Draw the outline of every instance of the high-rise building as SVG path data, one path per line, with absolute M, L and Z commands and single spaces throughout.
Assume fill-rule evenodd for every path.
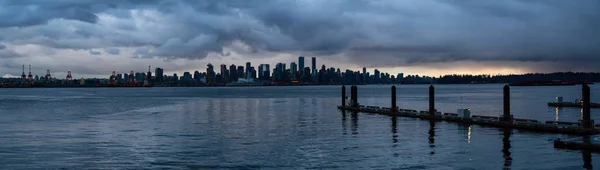
M 291 78 L 292 80 L 296 80 L 297 78 L 297 66 L 295 62 L 291 62 L 290 67 Z
M 380 77 L 381 75 L 379 74 L 381 74 L 379 70 L 375 69 L 374 72 L 374 83 L 380 83 L 380 81 L 381 77 Z
M 124 75 L 120 74 L 116 74 L 116 80 L 118 83 L 122 83 L 123 81 L 123 77 L 122 76 Z
M 316 74 L 316 68 L 317 70 L 316 65 L 316 57 L 312 57 L 311 60 L 312 58 L 312 67 L 311 67 L 313 74 Z
M 265 64 L 264 67 L 265 72 L 266 71 L 270 71 L 270 65 L 269 64 Z
M 277 62 L 276 67 L 274 70 L 274 80 L 281 82 L 284 81 L 289 81 L 289 72 L 287 72 L 286 65 L 285 63 L 278 63 Z
M 245 78 L 245 72 L 244 74 L 245 69 L 244 71 L 244 66 L 238 66 L 237 68 L 237 72 L 238 78 Z
M 146 84 L 152 84 L 152 75 L 151 68 L 149 65 L 148 70 L 148 71 L 145 76 L 146 76 L 145 81 L 146 79 Z
M 269 80 L 271 79 L 270 70 L 270 65 L 268 64 L 260 64 L 263 66 L 263 70 L 262 74 L 263 76 L 263 80 Z
M 298 58 L 299 62 L 298 60 L 298 65 L 299 71 L 302 76 L 303 72 L 305 66 L 304 62 L 305 62 L 304 56 L 299 56 Z
M 215 74 L 213 65 L 209 63 L 207 66 L 207 72 L 206 70 L 207 75 L 206 80 L 207 80 L 207 84 L 211 85 L 214 84 L 216 80 L 215 81 L 216 76 Z
M 259 80 L 263 80 L 264 79 L 264 75 L 263 75 L 264 73 L 263 68 L 264 64 L 260 64 L 258 67 L 258 78 Z
M 227 69 L 227 65 L 223 64 L 222 64 L 220 68 L 221 82 L 227 82 L 228 80 L 228 75 L 229 73 Z
M 231 66 L 230 64 L 229 71 L 229 80 L 228 80 L 229 82 L 236 81 L 237 81 L 238 78 L 237 73 L 236 65 L 232 64 Z
M 201 78 L 201 73 L 199 71 L 195 71 L 193 75 L 193 78 L 195 82 L 200 82 Z
M 146 74 L 142 72 L 138 72 L 136 73 L 135 74 L 135 80 L 138 82 L 144 82 L 144 81 L 146 78 Z
M 302 81 L 309 82 L 311 81 L 311 76 L 310 71 L 311 71 L 309 67 L 304 67 L 303 70 L 302 74 L 304 75 L 302 76 L 301 77 Z
M 281 70 L 283 73 L 286 69 L 286 64 L 285 63 L 281 63 L 282 67 Z
M 160 82 L 164 81 L 163 80 L 163 69 L 158 67 L 156 68 L 155 69 L 155 81 Z M 125 77 L 127 77 L 126 75 Z
M 250 72 L 251 62 L 246 62 L 246 72 L 245 70 L 246 75 L 247 75 L 251 74 L 248 72 Z
M 248 75 L 248 79 L 256 79 L 256 74 L 257 72 L 255 68 L 254 67 L 250 67 L 249 72 L 250 74 Z
M 188 72 L 184 72 L 182 77 L 181 80 L 182 82 L 186 83 L 190 83 L 192 80 L 192 75 Z

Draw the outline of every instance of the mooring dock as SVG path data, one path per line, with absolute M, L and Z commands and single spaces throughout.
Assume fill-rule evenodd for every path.
M 577 107 L 581 108 L 583 107 L 582 103 L 568 102 L 550 102 L 549 101 L 548 106 L 553 107 Z M 600 108 L 600 103 L 590 103 L 590 107 L 593 108 Z
M 342 105 L 338 106 L 338 109 L 354 112 L 361 112 L 397 116 L 417 118 L 427 120 L 447 121 L 465 124 L 473 124 L 501 128 L 506 128 L 538 132 L 584 135 L 590 135 L 600 133 L 596 128 L 600 126 L 594 124 L 590 117 L 590 87 L 586 84 L 582 84 L 582 108 L 583 106 L 582 118 L 579 122 L 541 121 L 529 119 L 523 119 L 515 118 L 510 113 L 510 88 L 507 84 L 503 88 L 503 114 L 499 116 L 489 116 L 471 115 L 469 109 L 458 109 L 456 113 L 446 113 L 438 112 L 435 108 L 435 88 L 432 84 L 429 88 L 429 111 L 420 111 L 408 109 L 401 109 L 397 107 L 396 100 L 396 86 L 391 86 L 391 106 L 387 107 L 358 105 L 358 86 L 351 86 L 350 105 L 346 104 L 346 87 L 342 85 Z

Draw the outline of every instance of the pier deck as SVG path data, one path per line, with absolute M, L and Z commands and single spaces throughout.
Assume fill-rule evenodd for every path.
M 577 107 L 581 108 L 583 107 L 583 103 L 565 102 L 550 102 L 549 101 L 548 106 L 553 107 Z M 590 103 L 590 108 L 600 108 L 600 103 Z
M 537 120 L 514 118 L 510 111 L 510 88 L 507 84 L 503 88 L 503 113 L 499 116 L 487 116 L 471 115 L 469 109 L 458 109 L 456 113 L 442 113 L 436 110 L 435 103 L 435 88 L 432 84 L 429 88 L 429 110 L 425 111 L 419 111 L 407 109 L 401 109 L 397 107 L 396 100 L 396 86 L 391 86 L 391 104 L 390 108 L 384 107 L 359 105 L 358 98 L 358 87 L 354 85 L 350 87 L 350 101 L 348 106 L 346 103 L 346 88 L 342 85 L 341 104 L 337 109 L 354 112 L 362 112 L 398 116 L 418 118 L 428 120 L 434 120 L 447 121 L 468 124 L 472 124 L 496 127 L 539 132 L 570 134 L 585 135 L 591 135 L 600 133 L 595 127 L 600 127 L 600 125 L 595 125 L 590 116 L 590 87 L 586 84 L 582 84 L 582 119 L 578 122 L 571 122 L 549 121 L 541 122 Z
M 447 121 L 465 124 L 472 124 L 502 128 L 510 128 L 514 129 L 538 132 L 556 133 L 582 135 L 591 135 L 600 133 L 595 129 L 586 129 L 574 122 L 557 122 L 551 121 L 541 122 L 537 120 L 514 118 L 511 122 L 501 121 L 501 116 L 496 117 L 492 116 L 484 116 L 474 115 L 470 118 L 463 118 L 454 113 L 447 113 L 436 115 L 429 115 L 429 113 L 425 111 L 419 111 L 407 109 L 396 109 L 399 111 L 393 111 L 388 108 L 384 109 L 376 106 L 361 106 L 358 107 L 338 106 L 338 109 L 353 112 L 359 112 L 379 114 L 394 116 L 409 117 L 427 120 L 432 120 Z

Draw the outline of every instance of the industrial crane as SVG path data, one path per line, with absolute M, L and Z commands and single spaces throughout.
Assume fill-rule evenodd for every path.
M 71 71 L 68 71 L 66 78 L 67 81 L 71 81 L 72 80 L 72 76 Z
M 28 79 L 27 77 L 28 81 L 33 82 L 33 76 L 31 72 L 31 65 L 29 65 L 29 70 Z
M 26 81 L 26 77 L 27 78 L 24 71 L 24 65 L 22 65 L 22 73 L 21 77 L 23 81 Z
M 50 70 L 47 70 L 47 72 L 45 76 L 45 80 L 49 83 L 51 82 L 51 79 L 52 77 L 50 73 Z

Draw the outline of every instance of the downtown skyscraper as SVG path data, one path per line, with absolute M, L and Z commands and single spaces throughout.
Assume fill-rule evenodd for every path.
M 246 62 L 246 69 L 245 74 L 247 79 L 247 76 L 251 74 L 250 72 L 251 66 L 251 62 Z
M 315 73 L 316 75 L 316 68 L 317 70 L 316 65 L 316 57 L 312 57 L 311 60 L 312 58 L 312 65 L 311 69 L 314 75 Z
M 260 74 L 262 75 L 262 79 L 260 80 L 269 80 L 271 79 L 271 75 L 270 66 L 269 64 L 261 64 L 262 70 Z
M 227 65 L 223 64 L 220 67 L 220 72 L 221 80 L 219 81 L 223 82 L 227 82 L 229 73 L 227 69 Z
M 216 84 L 215 83 L 215 74 L 213 65 L 209 63 L 208 65 L 207 63 L 207 67 L 206 74 L 207 74 L 206 78 L 207 84 L 212 85 Z M 175 75 L 174 75 L 175 77 L 177 76 Z
M 298 61 L 299 71 L 301 75 L 303 75 L 303 71 L 305 66 L 304 62 L 305 62 L 304 56 L 300 56 L 298 57 Z
M 156 68 L 155 69 L 155 81 L 160 82 L 164 81 L 163 80 L 163 69 L 158 67 Z
M 237 72 L 238 79 L 239 78 L 245 78 L 244 67 L 245 66 L 238 66 L 237 69 L 238 74 Z
M 229 79 L 228 81 L 230 82 L 239 80 L 238 79 L 236 65 L 232 64 L 231 66 L 230 64 L 229 71 Z
M 298 69 L 296 64 L 295 62 L 291 62 L 290 65 L 290 74 L 291 74 L 290 76 L 292 80 L 296 80 L 297 78 L 298 73 L 297 72 Z

